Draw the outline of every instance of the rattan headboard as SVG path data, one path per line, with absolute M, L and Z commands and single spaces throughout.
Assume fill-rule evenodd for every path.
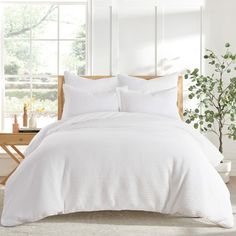
M 60 120 L 62 116 L 64 102 L 63 87 L 64 80 L 64 76 L 59 76 L 58 79 L 58 120 Z M 183 117 L 183 77 L 181 74 L 178 78 L 178 87 L 177 102 L 179 114 L 182 119 Z M 96 79 L 107 78 L 111 78 L 111 76 L 82 76 L 86 78 L 95 80 Z M 157 78 L 157 76 L 134 76 L 137 77 L 142 78 L 147 80 Z

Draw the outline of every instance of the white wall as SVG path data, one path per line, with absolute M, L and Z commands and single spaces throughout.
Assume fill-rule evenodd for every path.
M 200 4 L 195 3 L 199 1 L 175 1 L 133 0 L 121 0 L 117 1 L 105 0 L 93 0 L 93 15 L 92 44 L 93 74 L 115 74 L 120 73 L 144 75 L 164 74 L 176 71 L 181 71 L 187 67 L 194 67 L 200 67 L 201 41 L 201 11 Z

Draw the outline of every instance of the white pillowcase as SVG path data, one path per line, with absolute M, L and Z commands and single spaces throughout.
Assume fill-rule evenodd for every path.
M 120 88 L 118 90 L 120 101 L 120 111 L 123 112 L 127 112 L 148 113 L 162 115 L 172 118 L 176 119 L 180 119 L 177 106 L 177 89 L 175 88 L 169 89 L 154 93 L 146 93 L 138 91 L 133 91 L 129 90 L 126 88 Z
M 97 112 L 117 112 L 119 111 L 118 100 L 117 95 L 115 91 L 111 92 L 107 92 L 99 93 L 96 94 L 82 90 L 76 89 L 73 87 L 65 84 L 63 85 L 64 97 L 64 105 L 62 119 L 64 119 L 80 114 L 84 113 Z
M 88 92 L 94 93 L 98 93 L 110 91 L 115 91 L 115 90 L 118 85 L 118 81 L 117 77 L 97 79 L 95 80 L 83 78 L 76 75 L 70 72 L 66 71 L 64 73 L 65 84 L 73 87 L 78 89 L 85 90 Z
M 177 87 L 178 80 L 178 76 L 175 72 L 175 74 L 173 74 L 161 77 L 148 80 L 143 79 L 126 75 L 118 75 L 119 87 L 128 86 L 129 89 L 138 91 L 149 92 L 155 92 L 164 90 L 172 88 Z

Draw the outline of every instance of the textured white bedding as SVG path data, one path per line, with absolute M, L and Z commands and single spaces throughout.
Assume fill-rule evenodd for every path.
M 233 227 L 233 219 L 229 193 L 227 188 L 213 166 L 217 165 L 223 157 L 217 150 L 206 138 L 180 121 L 159 116 L 139 113 L 123 113 L 93 113 L 81 115 L 55 123 L 41 130 L 25 152 L 26 158 L 16 171 L 7 182 L 5 192 L 4 206 L 1 223 L 6 226 L 11 226 L 38 220 L 51 215 L 82 211 L 113 210 L 139 210 L 150 211 L 194 217 L 203 217 L 223 227 Z

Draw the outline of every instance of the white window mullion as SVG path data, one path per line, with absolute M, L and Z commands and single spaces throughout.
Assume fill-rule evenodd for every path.
M 58 38 L 53 39 L 41 38 L 32 38 L 31 40 L 33 41 L 31 42 L 36 41 L 54 41 L 52 42 L 58 41 Z M 23 39 L 15 38 L 5 38 L 5 41 L 9 40 L 9 41 L 13 40 L 11 41 L 25 41 L 30 39 L 27 38 Z M 78 38 L 69 38 L 65 39 L 60 39 L 60 41 L 74 41 L 80 39 Z
M 58 10 L 57 14 L 58 12 L 57 19 L 58 19 L 57 24 L 57 76 L 59 75 L 60 71 L 59 66 L 60 68 L 60 6 L 58 3 Z
M 87 11 L 86 14 L 87 14 L 86 21 L 86 74 L 93 75 L 93 59 L 92 61 L 93 47 L 92 41 L 93 35 L 93 28 L 92 30 L 93 24 L 93 0 L 88 0 L 86 7 Z
M 33 92 L 32 75 L 33 74 L 32 71 L 32 27 L 31 29 L 32 23 L 32 19 L 30 15 L 30 42 L 29 40 L 30 46 L 30 50 L 29 63 L 29 67 L 30 83 L 30 110 L 32 113 L 32 106 L 31 102 L 32 104 Z
M 65 5 L 65 4 L 68 5 L 82 5 L 86 4 L 87 0 L 71 1 L 64 0 L 60 1 L 54 0 L 56 1 L 49 1 L 45 0 L 45 1 L 27 0 L 12 0 L 14 1 L 8 0 L 1 0 L 1 3 L 4 4 L 4 3 L 9 4 L 20 4 L 18 3 L 22 4 L 23 2 L 23 4 L 27 3 L 32 4 L 50 4 Z

